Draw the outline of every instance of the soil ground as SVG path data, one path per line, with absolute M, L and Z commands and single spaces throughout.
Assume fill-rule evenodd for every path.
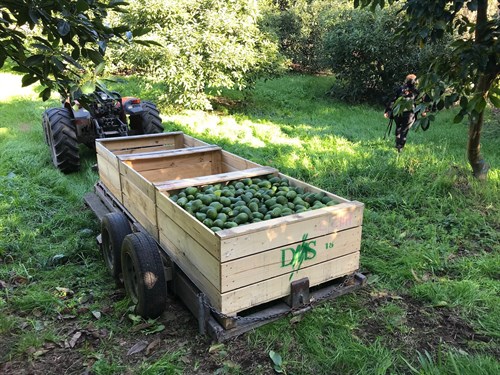
M 30 374 L 92 374 L 92 367 L 100 357 L 94 353 L 111 353 L 121 365 L 120 372 L 126 374 L 132 374 L 141 363 L 158 361 L 165 353 L 179 353 L 179 359 L 184 369 L 183 374 L 200 374 L 231 373 L 230 368 L 242 370 L 247 374 L 274 374 L 268 354 L 263 348 L 251 347 L 245 335 L 230 340 L 221 345 L 212 342 L 209 337 L 200 335 L 197 330 L 197 322 L 188 310 L 177 299 L 169 298 L 167 312 L 163 314 L 159 321 L 166 328 L 159 333 L 149 334 L 144 333 L 145 325 L 139 325 L 124 333 L 112 333 L 91 324 L 81 328 L 77 319 L 62 319 L 58 325 L 60 336 L 66 338 L 59 342 L 46 342 L 43 348 L 29 351 L 22 357 L 0 364 L 0 373 L 7 375 Z M 396 296 L 384 293 L 374 293 L 369 287 L 357 292 L 362 300 L 363 307 L 370 312 L 360 328 L 352 333 L 368 344 L 380 337 L 384 337 L 384 345 L 395 350 L 399 350 L 405 355 L 410 355 L 416 351 L 434 353 L 444 345 L 466 352 L 473 351 L 474 344 L 488 347 L 494 339 L 476 334 L 471 326 L 451 310 L 430 308 L 407 296 Z M 389 303 L 396 303 L 405 313 L 391 329 L 376 310 Z M 0 342 L 0 353 L 8 353 L 13 340 L 3 336 Z M 488 352 L 493 356 L 499 358 L 500 352 L 493 344 Z M 220 372 L 220 368 L 225 368 L 226 372 Z

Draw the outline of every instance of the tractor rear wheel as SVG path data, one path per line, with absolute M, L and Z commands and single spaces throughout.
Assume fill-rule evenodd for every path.
M 43 115 L 43 124 L 46 140 L 51 150 L 53 164 L 64 173 L 71 173 L 79 170 L 80 166 L 80 160 L 78 144 L 75 125 L 74 125 L 70 111 L 65 108 L 52 108 L 45 111 Z
M 135 305 L 135 313 L 145 318 L 158 318 L 166 308 L 167 287 L 164 268 L 161 256 L 156 242 L 150 235 L 140 232 L 136 232 L 126 236 L 123 242 L 121 252 L 121 258 L 123 277 L 125 288 L 127 294 Z
M 160 115 L 159 111 L 154 103 L 147 101 L 143 101 L 141 102 L 143 110 L 142 114 L 135 115 L 130 117 L 130 126 L 133 131 L 133 134 L 150 134 L 163 133 L 164 129 Z

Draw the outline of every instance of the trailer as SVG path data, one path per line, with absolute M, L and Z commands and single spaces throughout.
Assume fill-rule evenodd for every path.
M 364 204 L 341 197 L 280 173 L 277 169 L 260 165 L 180 132 L 96 140 L 99 179 L 92 192 L 85 196 L 84 201 L 101 222 L 101 232 L 97 238 L 110 274 L 123 285 L 135 305 L 136 313 L 144 317 L 159 317 L 165 309 L 167 292 L 177 295 L 197 319 L 200 333 L 209 335 L 218 341 L 222 341 L 287 315 L 304 313 L 316 304 L 356 290 L 366 283 L 366 277 L 359 270 L 362 222 Z M 261 176 L 275 176 L 296 189 L 312 194 L 318 194 L 334 204 L 316 209 L 215 231 L 208 227 L 173 199 L 185 188 L 202 188 L 214 184 L 222 186 L 246 179 L 250 181 Z

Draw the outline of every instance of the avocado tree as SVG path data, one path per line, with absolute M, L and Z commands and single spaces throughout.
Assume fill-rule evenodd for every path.
M 402 11 L 406 16 L 400 25 L 398 37 L 406 38 L 421 46 L 449 35 L 453 36 L 452 50 L 450 54 L 438 57 L 420 77 L 420 88 L 429 94 L 437 109 L 449 108 L 458 101 L 461 108 L 454 121 L 459 123 L 467 115 L 469 119 L 469 127 L 467 151 L 468 159 L 475 177 L 479 179 L 486 179 L 489 167 L 483 158 L 480 148 L 480 142 L 485 110 L 488 101 L 496 107 L 500 107 L 499 71 L 500 71 L 499 20 L 498 10 L 494 10 L 496 1 L 489 4 L 488 0 L 399 0 L 354 0 L 355 7 L 371 7 L 373 11 L 379 6 L 391 5 L 399 3 Z
M 105 20 L 109 12 L 124 12 L 123 6 L 127 5 L 126 1 L 114 0 L 105 1 L 91 0 L 8 0 L 0 2 L 0 69 L 9 58 L 13 62 L 14 70 L 23 73 L 22 84 L 26 86 L 39 81 L 44 87 L 40 95 L 46 101 L 54 90 L 66 96 L 70 93 L 81 92 L 79 88 L 87 82 L 87 90 L 92 90 L 94 86 L 88 76 L 101 72 L 103 65 L 103 57 L 108 44 L 113 36 L 119 36 L 129 30 L 127 26 L 111 27 L 105 24 Z M 138 30 L 136 34 L 143 33 L 147 30 Z M 89 66 L 93 68 L 89 72 Z

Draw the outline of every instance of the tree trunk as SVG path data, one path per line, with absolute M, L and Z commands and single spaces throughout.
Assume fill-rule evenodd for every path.
M 485 180 L 487 177 L 489 166 L 483 158 L 480 149 L 480 141 L 482 128 L 484 120 L 484 109 L 479 113 L 473 111 L 470 119 L 467 152 L 469 163 L 472 167 L 473 175 L 480 180 Z M 478 0 L 477 6 L 478 6 L 477 12 L 475 36 L 475 44 L 478 45 L 483 41 L 484 35 L 484 28 L 487 22 L 487 18 L 488 0 Z M 480 74 L 476 82 L 477 84 L 477 89 L 476 94 L 478 94 L 485 98 L 492 82 L 488 74 Z
M 474 177 L 475 177 L 481 180 L 486 180 L 489 168 L 489 166 L 484 160 L 480 150 L 480 141 L 481 133 L 484 117 L 484 110 L 478 114 L 472 115 L 470 119 L 468 141 L 467 151 L 469 163 L 471 165 Z

